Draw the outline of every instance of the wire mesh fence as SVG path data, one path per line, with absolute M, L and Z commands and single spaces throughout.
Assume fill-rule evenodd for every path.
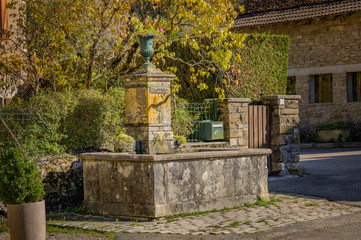
M 43 120 L 41 115 L 36 113 L 26 112 L 18 111 L 20 112 L 0 112 L 1 121 L 0 122 L 0 146 L 3 148 L 18 147 L 17 142 L 23 147 L 25 151 L 29 156 L 33 156 L 44 155 L 49 153 L 48 149 L 39 147 L 39 143 L 41 143 L 41 139 L 46 136 L 45 132 L 47 131 L 46 125 Z

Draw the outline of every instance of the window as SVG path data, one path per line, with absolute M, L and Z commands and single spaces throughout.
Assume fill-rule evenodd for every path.
M 8 11 L 6 7 L 7 3 L 8 0 L 0 0 L 0 40 L 2 40 L 6 38 L 6 35 L 9 27 L 8 20 Z
M 361 101 L 361 72 L 353 72 L 351 73 L 347 73 L 347 96 L 348 102 L 354 102 Z
M 289 95 L 295 95 L 296 93 L 296 77 L 294 76 L 289 76 L 291 77 L 287 77 L 287 83 L 286 94 Z
M 310 103 L 332 103 L 333 99 L 332 77 L 332 74 L 324 74 L 320 75 L 314 75 L 310 76 L 309 88 L 310 92 Z

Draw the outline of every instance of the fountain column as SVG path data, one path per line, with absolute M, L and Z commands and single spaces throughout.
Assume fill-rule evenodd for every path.
M 131 74 L 124 77 L 125 97 L 125 125 L 127 134 L 136 140 L 136 149 L 138 153 L 154 154 L 161 153 L 172 153 L 173 143 L 173 133 L 171 127 L 171 100 L 170 83 L 175 76 L 163 73 L 162 71 L 150 63 L 149 59 L 154 52 L 153 47 L 153 41 L 154 35 L 140 37 L 141 54 L 147 60 L 140 68 Z

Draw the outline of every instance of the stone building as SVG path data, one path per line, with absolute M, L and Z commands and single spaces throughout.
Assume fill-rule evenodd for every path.
M 361 122 L 361 0 L 288 0 L 244 0 L 239 2 L 245 6 L 245 12 L 235 19 L 234 30 L 246 33 L 261 33 L 282 34 L 290 36 L 290 43 L 288 77 L 288 93 L 302 96 L 300 103 L 300 128 L 307 128 L 330 122 L 348 121 Z

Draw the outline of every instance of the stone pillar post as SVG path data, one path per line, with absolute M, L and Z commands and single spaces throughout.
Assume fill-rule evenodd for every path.
M 224 121 L 224 130 L 225 138 L 229 143 L 231 147 L 237 147 L 248 148 L 248 105 L 251 100 L 248 98 L 227 98 L 219 104 L 220 106 L 220 115 L 219 120 Z
M 298 95 L 270 95 L 266 96 L 262 96 L 262 103 L 271 106 L 271 147 L 272 151 L 271 160 L 271 171 L 273 175 L 284 175 L 297 172 L 300 168 L 299 161 L 300 140 L 299 131 L 299 101 L 302 97 Z
M 140 68 L 129 76 L 125 76 L 125 125 L 127 134 L 131 136 L 137 141 L 141 143 L 140 146 L 141 151 L 148 154 L 167 153 L 171 153 L 173 146 L 173 133 L 171 127 L 171 104 L 170 83 L 174 76 L 172 75 L 164 74 L 160 69 L 153 67 Z

